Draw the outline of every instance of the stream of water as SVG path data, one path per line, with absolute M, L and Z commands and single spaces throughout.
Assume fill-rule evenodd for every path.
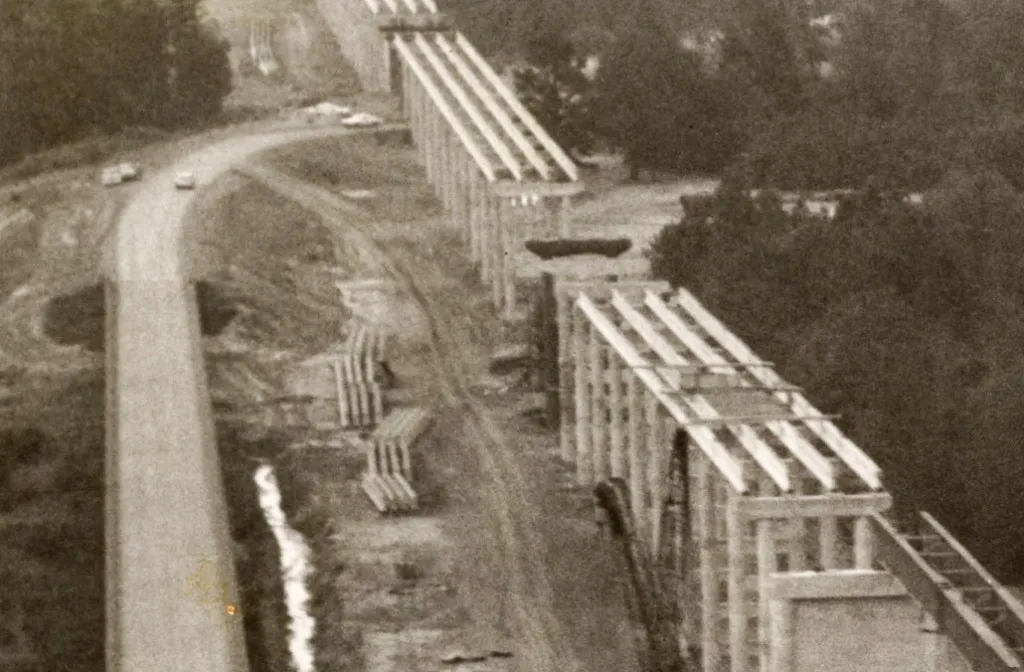
M 296 672 L 314 672 L 314 655 L 312 640 L 315 629 L 315 621 L 307 609 L 311 596 L 307 587 L 307 578 L 311 575 L 310 550 L 302 535 L 290 527 L 281 505 L 282 498 L 273 468 L 268 465 L 261 465 L 253 475 L 259 491 L 259 503 L 277 541 L 280 552 L 282 577 L 286 606 L 289 618 L 289 649 L 293 666 Z

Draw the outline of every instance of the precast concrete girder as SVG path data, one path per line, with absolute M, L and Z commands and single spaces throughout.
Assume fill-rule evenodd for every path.
M 545 181 L 552 178 L 552 172 L 547 163 L 521 130 L 516 126 L 508 112 L 500 105 L 494 97 L 485 93 L 487 87 L 481 79 L 474 73 L 467 60 L 444 35 L 438 34 L 435 39 L 437 47 L 463 80 L 469 84 L 492 117 L 496 119 L 501 128 L 525 157 L 529 163 Z
M 445 99 L 444 95 L 438 90 L 422 65 L 404 39 L 398 38 L 393 41 L 397 52 L 409 67 L 415 77 L 424 88 L 432 104 L 429 108 L 439 113 L 447 122 L 489 182 L 496 180 L 495 170 L 483 153 L 461 120 Z

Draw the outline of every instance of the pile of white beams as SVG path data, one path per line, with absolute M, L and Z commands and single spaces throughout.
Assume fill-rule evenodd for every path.
M 870 519 L 891 506 L 891 496 L 882 489 L 880 468 L 794 388 L 785 382 L 684 290 L 673 293 L 649 282 L 617 283 L 566 283 L 563 292 L 573 300 L 573 311 L 560 311 L 561 367 L 562 406 L 573 403 L 575 427 L 563 430 L 562 456 L 575 462 L 578 485 L 589 487 L 608 476 L 627 480 L 636 526 L 652 548 L 660 548 L 668 486 L 670 461 L 678 428 L 685 431 L 690 446 L 687 469 L 690 476 L 688 517 L 694 521 L 690 547 L 700 549 L 685 581 L 699 586 L 697 604 L 683 604 L 683 613 L 700 614 L 684 627 L 686 640 L 699 642 L 705 669 L 738 672 L 769 665 L 769 578 L 779 570 L 780 555 L 791 572 L 816 564 L 825 571 L 847 568 L 869 570 L 874 566 Z M 756 608 L 756 629 L 750 626 L 751 607 Z
M 472 260 L 479 265 L 482 280 L 491 284 L 495 305 L 511 313 L 517 305 L 514 261 L 525 239 L 527 222 L 542 222 L 537 233 L 543 236 L 570 236 L 568 214 L 571 196 L 584 190 L 575 164 L 533 117 L 467 39 L 457 32 L 451 40 L 440 33 L 395 35 L 394 50 L 402 64 L 403 108 L 428 177 L 455 223 L 463 231 L 470 245 Z
M 406 13 L 415 15 L 418 14 L 438 14 L 438 8 L 434 0 L 365 0 L 366 5 L 374 15 L 389 14 L 395 16 L 399 16 Z

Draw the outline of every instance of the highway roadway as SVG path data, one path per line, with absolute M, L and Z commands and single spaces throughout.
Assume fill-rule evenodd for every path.
M 203 223 L 188 221 L 196 193 L 174 189 L 174 174 L 188 169 L 196 176 L 196 190 L 211 184 L 218 176 L 254 154 L 284 144 L 360 132 L 339 127 L 241 136 L 210 145 L 165 170 L 147 176 L 124 211 L 104 256 L 107 297 L 107 569 L 107 668 L 109 672 L 178 672 L 185 669 L 207 672 L 248 672 L 226 509 L 200 341 L 199 325 L 187 240 L 190 226 Z

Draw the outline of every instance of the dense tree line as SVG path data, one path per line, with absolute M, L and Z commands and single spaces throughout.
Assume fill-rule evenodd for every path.
M 202 20 L 199 0 L 175 0 L 166 3 L 155 0 L 6 0 L 0 4 L 0 114 L 4 120 L 4 132 L 0 139 L 0 164 L 9 163 L 27 153 L 80 138 L 94 132 L 112 132 L 131 126 L 172 128 L 207 120 L 219 111 L 232 83 L 226 44 Z
M 839 412 L 850 436 L 881 464 L 902 515 L 922 508 L 936 515 L 989 566 L 1007 580 L 1024 581 L 1024 509 L 1018 505 L 1019 485 L 1024 479 L 1024 392 L 1019 385 L 1024 368 L 1024 276 L 1021 265 L 1024 258 L 1024 197 L 992 170 L 950 172 L 923 207 L 872 196 L 840 210 L 836 221 L 785 215 L 771 196 L 752 200 L 745 189 L 733 184 L 678 225 L 665 228 L 649 254 L 656 274 L 693 291 L 765 359 L 780 363 L 784 377 L 807 388 L 808 396 L 826 412 Z
M 653 5 L 631 3 L 616 25 L 601 27 L 601 41 L 576 26 L 564 34 L 575 50 L 529 52 L 533 67 L 557 74 L 554 64 L 596 49 L 602 61 L 596 80 L 582 87 L 562 78 L 576 99 L 586 99 L 590 128 L 599 141 L 621 149 L 637 174 L 640 168 L 721 171 L 724 190 L 677 226 L 667 227 L 650 252 L 656 274 L 692 290 L 764 358 L 779 363 L 786 378 L 803 386 L 823 410 L 839 413 L 852 437 L 881 463 L 902 514 L 923 508 L 935 514 L 1006 581 L 1024 582 L 1024 511 L 1017 503 L 1019 485 L 1024 479 L 1024 349 L 1024 194 L 1024 51 L 1017 48 L 1024 25 L 1024 5 L 1013 0 L 864 2 L 843 4 L 837 41 L 808 20 L 834 8 L 735 0 L 713 68 L 680 48 L 675 26 Z M 754 202 L 748 195 L 754 186 L 787 189 L 865 188 L 865 198 L 844 205 L 835 222 L 787 216 L 770 194 Z M 926 207 L 914 207 L 880 195 L 891 190 L 927 190 Z
M 718 21 L 723 34 L 715 51 L 702 55 L 682 47 L 681 36 L 699 23 L 683 20 L 660 3 L 636 0 L 607 21 L 600 12 L 567 17 L 563 7 L 533 7 L 533 2 L 514 3 L 507 33 L 523 32 L 517 55 L 543 76 L 519 77 L 519 92 L 566 145 L 584 151 L 602 143 L 622 151 L 637 175 L 640 168 L 716 172 L 738 163 L 758 185 L 785 188 L 858 187 L 870 178 L 892 187 L 923 188 L 934 184 L 967 153 L 995 165 L 1012 183 L 1020 181 L 1022 103 L 1024 99 L 1024 53 L 1014 41 L 1024 29 L 1024 8 L 1012 0 L 957 4 L 934 0 L 893 3 L 871 0 L 849 5 L 838 16 L 838 34 L 811 25 L 811 19 L 830 8 L 735 0 L 728 15 Z M 590 55 L 601 59 L 595 82 L 582 81 L 570 72 Z M 570 98 L 586 104 L 566 104 Z

